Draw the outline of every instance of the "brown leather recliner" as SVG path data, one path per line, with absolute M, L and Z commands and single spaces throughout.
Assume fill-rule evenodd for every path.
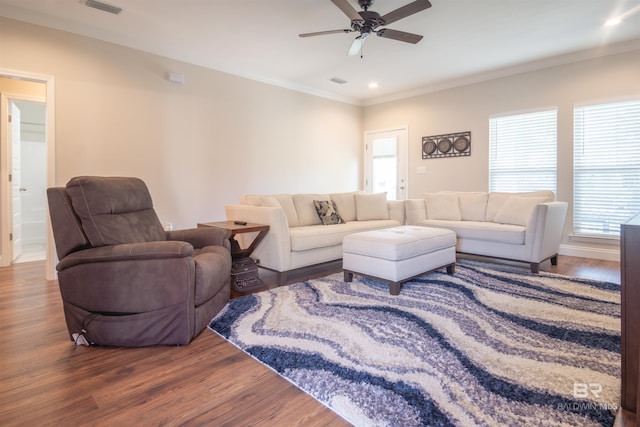
M 68 330 L 73 342 L 84 339 L 93 344 L 117 346 L 186 345 L 206 327 L 208 323 L 229 300 L 231 259 L 228 242 L 223 229 L 201 228 L 171 231 L 164 230 L 153 208 L 151 196 L 144 182 L 136 178 L 110 177 L 75 177 L 66 186 L 46 189 L 57 254 L 60 260 L 56 267 Z

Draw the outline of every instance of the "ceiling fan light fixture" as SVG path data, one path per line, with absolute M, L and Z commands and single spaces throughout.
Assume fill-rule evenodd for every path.
M 352 56 L 356 55 L 361 52 L 363 44 L 365 41 L 369 33 L 362 33 L 362 34 L 354 39 L 347 53 L 347 56 Z
M 373 33 L 380 37 L 393 40 L 414 44 L 418 43 L 424 36 L 391 29 L 385 27 L 386 25 L 405 18 L 431 7 L 430 0 L 415 0 L 388 13 L 382 16 L 376 12 L 369 9 L 375 0 L 358 0 L 358 4 L 364 9 L 361 11 L 356 11 L 348 0 L 331 0 L 331 2 L 341 10 L 350 20 L 350 28 L 299 34 L 299 37 L 307 37 L 330 34 L 358 32 L 360 34 L 352 43 L 347 53 L 348 56 L 353 56 L 359 53 L 362 58 L 362 45 L 366 37 Z

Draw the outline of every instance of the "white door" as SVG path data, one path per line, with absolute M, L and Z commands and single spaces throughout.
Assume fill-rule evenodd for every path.
M 23 190 L 21 186 L 21 173 L 20 169 L 21 159 L 21 112 L 14 102 L 10 103 L 11 112 L 9 129 L 11 144 L 11 158 L 12 172 L 11 171 L 12 192 L 12 262 L 22 254 L 22 212 L 21 194 Z
M 371 193 L 387 192 L 387 200 L 405 200 L 407 193 L 407 155 L 408 135 L 407 127 L 389 130 L 365 132 L 365 191 Z

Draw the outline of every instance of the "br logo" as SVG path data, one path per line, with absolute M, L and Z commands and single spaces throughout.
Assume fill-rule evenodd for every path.
M 602 385 L 599 383 L 590 383 L 574 382 L 573 391 L 573 398 L 587 398 L 592 394 L 595 398 L 599 398 L 601 393 L 603 389 Z

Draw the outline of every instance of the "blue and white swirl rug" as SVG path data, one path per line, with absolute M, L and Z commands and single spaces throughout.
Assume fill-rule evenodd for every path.
M 391 296 L 386 284 L 357 276 L 352 283 L 344 283 L 340 274 L 242 297 L 231 301 L 210 323 L 210 328 L 290 381 L 351 423 L 360 426 L 611 426 L 620 400 L 620 293 L 618 285 L 544 273 L 533 275 L 522 269 L 467 261 L 458 264 L 455 275 L 433 273 L 403 285 L 400 295 Z

